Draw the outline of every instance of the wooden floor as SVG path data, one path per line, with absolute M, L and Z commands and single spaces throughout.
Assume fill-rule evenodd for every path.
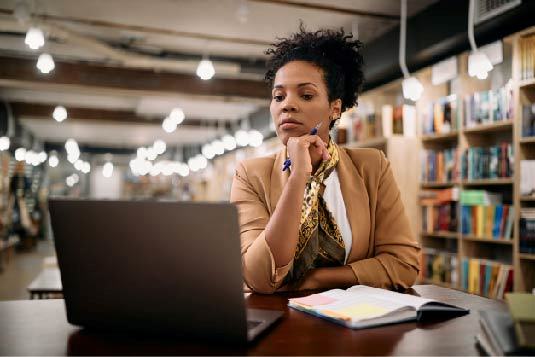
M 45 241 L 39 241 L 37 248 L 29 252 L 15 252 L 11 261 L 0 274 L 0 301 L 5 300 L 18 300 L 29 299 L 29 295 L 26 289 L 27 287 L 43 268 L 43 264 L 44 258 L 55 255 L 54 245 L 52 241 L 49 240 Z

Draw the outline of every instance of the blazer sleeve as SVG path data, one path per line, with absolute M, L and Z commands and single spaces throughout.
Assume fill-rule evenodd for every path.
M 265 238 L 265 229 L 270 217 L 266 204 L 261 199 L 259 193 L 255 189 L 249 179 L 245 165 L 241 162 L 237 168 L 233 180 L 230 201 L 236 205 L 239 213 L 242 263 L 242 269 L 244 280 L 247 286 L 256 292 L 263 293 L 272 293 L 278 289 L 282 284 L 283 280 L 293 265 L 293 258 L 287 265 L 276 268 L 274 258 L 269 246 Z
M 392 289 L 406 289 L 413 285 L 418 275 L 420 267 L 419 257 L 420 249 L 419 245 L 412 233 L 409 222 L 404 209 L 399 190 L 394 178 L 389 162 L 381 151 L 380 154 L 381 167 L 377 191 L 375 212 L 374 239 L 374 257 L 357 261 L 350 264 L 360 284 L 377 287 Z

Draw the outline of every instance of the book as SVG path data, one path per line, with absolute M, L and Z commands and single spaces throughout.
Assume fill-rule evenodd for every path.
M 487 354 L 492 356 L 515 355 L 524 355 L 529 353 L 530 351 L 521 347 L 517 344 L 515 335 L 514 322 L 509 313 L 501 311 L 492 311 L 482 310 L 480 313 L 480 320 L 481 332 L 475 337 L 480 346 Z
M 399 293 L 383 289 L 370 287 L 362 285 L 357 285 L 345 290 L 339 289 L 334 289 L 300 298 L 289 299 L 288 306 L 295 309 L 353 329 L 360 329 L 374 327 L 389 324 L 413 321 L 422 321 L 440 318 L 440 319 L 460 316 L 470 313 L 467 309 L 444 303 L 431 299 L 427 299 L 412 295 Z
M 513 321 L 517 339 L 518 346 L 522 348 L 526 348 L 535 350 L 535 295 L 526 293 L 510 293 L 506 295 L 506 301 Z

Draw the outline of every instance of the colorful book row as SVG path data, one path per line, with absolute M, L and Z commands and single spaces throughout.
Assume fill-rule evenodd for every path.
M 489 260 L 479 259 L 463 258 L 461 261 L 461 288 L 470 293 L 477 294 L 491 298 L 499 299 L 503 299 L 505 293 L 512 291 L 513 281 L 513 266 Z
M 478 205 L 461 205 L 461 232 L 465 235 L 473 235 L 482 238 L 497 240 L 508 240 L 512 239 L 512 232 L 514 221 L 514 207 L 509 205 L 490 205 L 486 206 Z
M 505 86 L 496 90 L 477 92 L 465 98 L 465 108 L 464 127 L 469 128 L 481 125 L 490 124 L 498 122 L 512 120 L 513 118 L 513 89 L 512 82 L 510 79 Z
M 535 254 L 535 208 L 531 207 L 526 207 L 521 209 L 520 214 L 519 245 L 519 252 L 524 253 Z
M 457 254 L 439 251 L 433 249 L 427 248 L 422 250 L 422 261 L 421 278 L 429 280 L 434 282 L 451 284 L 452 286 L 456 286 L 458 282 L 457 269 Z
M 458 180 L 459 176 L 458 154 L 459 152 L 457 148 L 449 148 L 451 149 L 439 150 L 423 150 L 421 154 L 421 178 L 423 182 L 450 182 Z
M 504 142 L 502 145 L 483 148 L 484 147 L 474 147 L 466 149 L 463 153 L 462 158 L 462 178 L 470 180 L 503 178 L 513 177 L 514 159 L 513 144 Z
M 440 134 L 447 133 L 458 130 L 460 125 L 460 119 L 462 115 L 460 99 L 455 95 L 452 95 L 440 98 L 436 101 L 430 104 L 426 112 L 422 118 L 422 131 L 424 135 Z

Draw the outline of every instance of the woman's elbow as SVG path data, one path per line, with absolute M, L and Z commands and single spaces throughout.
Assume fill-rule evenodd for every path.
M 403 269 L 403 273 L 398 276 L 399 278 L 395 287 L 395 288 L 400 290 L 407 289 L 413 286 L 415 283 L 418 277 L 419 273 L 419 268 L 416 267 L 411 265 L 406 265 Z
M 270 283 L 271 282 L 266 281 L 263 279 L 248 279 L 244 279 L 246 285 L 250 288 L 253 292 L 263 294 L 272 294 L 276 292 L 277 288 Z

